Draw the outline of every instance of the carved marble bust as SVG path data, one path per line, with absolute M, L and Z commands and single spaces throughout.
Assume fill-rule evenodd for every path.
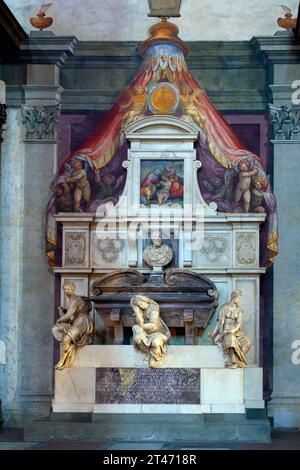
M 163 267 L 168 265 L 172 261 L 173 257 L 173 253 L 171 248 L 167 245 L 162 243 L 161 237 L 159 235 L 151 240 L 151 244 L 145 248 L 143 254 L 143 258 L 147 265 L 151 267 L 156 271 L 161 271 Z

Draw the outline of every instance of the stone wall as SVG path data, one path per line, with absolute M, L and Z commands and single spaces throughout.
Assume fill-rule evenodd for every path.
M 31 107 L 61 105 L 62 112 L 83 113 L 107 110 L 137 70 L 140 60 L 136 52 L 137 42 L 116 43 L 78 42 L 76 38 L 45 35 L 35 35 L 23 46 L 18 58 L 8 64 L 0 64 L 1 78 L 7 83 L 8 129 L 3 135 L 2 156 L 2 304 L 0 339 L 5 352 L 0 369 L 1 395 L 6 423 L 20 423 L 26 416 L 45 415 L 50 406 L 52 393 L 52 342 L 50 327 L 54 317 L 52 275 L 48 270 L 44 254 L 44 218 L 49 188 L 56 167 L 57 137 L 38 142 L 26 136 L 26 130 L 21 121 L 21 104 Z M 299 109 L 291 103 L 291 83 L 300 78 L 300 45 L 290 36 L 257 37 L 249 42 L 199 42 L 190 44 L 189 68 L 199 78 L 219 110 L 240 113 L 266 113 L 270 102 L 277 106 L 288 105 L 291 111 Z M 273 371 L 274 389 L 270 409 L 277 426 L 300 426 L 300 366 L 292 362 L 292 344 L 300 338 L 298 285 L 300 269 L 297 259 L 300 215 L 297 203 L 297 171 L 300 140 L 296 134 L 281 140 L 275 125 L 272 149 L 274 156 L 274 181 L 279 211 L 281 253 L 275 262 L 274 309 L 274 332 Z M 272 144 L 265 137 L 264 146 Z M 137 38 L 131 28 L 131 39 Z M 184 28 L 182 23 L 181 29 L 188 32 L 191 28 Z M 252 23 L 247 16 L 247 28 Z M 271 7 L 264 2 L 264 10 Z M 141 38 L 145 37 L 145 25 Z M 272 323 L 272 311 L 268 315 Z M 27 16 L 31 14 L 27 6 Z
M 181 19 L 171 19 L 181 27 L 182 39 L 195 41 L 200 39 L 211 40 L 249 40 L 252 36 L 265 35 L 272 35 L 278 28 L 276 21 L 278 17 L 284 16 L 280 7 L 280 2 L 273 0 L 233 0 L 213 1 L 209 0 L 182 0 Z M 149 10 L 147 0 L 114 0 L 110 2 L 103 0 L 56 0 L 55 4 L 48 12 L 54 19 L 53 31 L 58 35 L 76 35 L 80 40 L 117 41 L 144 40 L 145 32 L 153 22 L 154 18 L 148 18 L 147 14 Z M 27 32 L 30 28 L 29 18 L 37 13 L 40 4 L 40 0 L 32 0 L 28 3 L 21 0 L 5 0 L 7 4 Z M 298 0 L 289 0 L 288 5 L 296 16 L 297 13 Z

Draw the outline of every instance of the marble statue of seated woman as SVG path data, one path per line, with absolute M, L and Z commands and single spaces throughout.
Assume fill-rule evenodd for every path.
M 241 330 L 241 326 L 243 311 L 240 306 L 240 303 L 242 299 L 242 291 L 238 290 L 232 292 L 230 302 L 221 306 L 216 326 L 213 332 L 208 334 L 214 344 L 221 345 L 226 359 L 225 367 L 230 368 L 245 367 L 247 364 L 245 354 L 249 351 L 251 344 L 245 333 Z
M 93 342 L 94 329 L 92 321 L 89 313 L 91 308 L 89 300 L 76 295 L 75 292 L 75 284 L 69 281 L 64 284 L 64 291 L 68 299 L 68 308 L 59 307 L 60 317 L 52 329 L 53 336 L 63 345 L 63 355 L 55 368 L 59 370 L 67 367 L 71 367 L 75 358 L 77 348 L 82 347 Z
M 171 336 L 169 329 L 160 317 L 160 313 L 158 304 L 150 298 L 140 295 L 136 295 L 131 298 L 130 304 L 133 310 L 135 323 L 132 328 L 133 332 L 133 342 L 136 349 L 144 354 L 148 357 L 150 367 L 157 367 L 157 363 L 166 355 L 166 346 Z

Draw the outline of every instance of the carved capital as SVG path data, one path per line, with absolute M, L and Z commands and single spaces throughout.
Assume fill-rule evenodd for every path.
M 43 106 L 32 106 L 22 105 L 22 122 L 26 128 L 26 140 L 35 140 L 39 141 L 48 140 L 55 140 L 57 136 L 57 125 L 59 121 L 59 115 L 60 107 L 59 105 Z
M 277 107 L 270 104 L 269 109 L 271 120 L 273 132 L 273 140 L 300 140 L 300 109 L 293 109 L 286 106 Z
M 0 104 L 0 144 L 3 141 L 2 136 L 2 128 L 5 123 L 6 123 L 7 116 L 6 107 L 7 109 L 6 104 Z

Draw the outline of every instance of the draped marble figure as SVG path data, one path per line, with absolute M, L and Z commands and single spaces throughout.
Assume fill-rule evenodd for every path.
M 208 334 L 214 344 L 221 345 L 226 359 L 225 367 L 230 368 L 245 367 L 247 364 L 245 355 L 249 350 L 252 344 L 245 334 L 241 329 L 241 324 L 243 315 L 243 311 L 240 306 L 240 303 L 242 299 L 242 292 L 237 290 L 232 293 L 230 302 L 221 306 L 216 326 L 213 332 Z
M 76 295 L 76 290 L 74 282 L 66 282 L 64 285 L 64 291 L 68 299 L 68 306 L 66 310 L 63 306 L 58 307 L 60 317 L 52 329 L 53 336 L 63 345 L 63 355 L 55 368 L 59 370 L 67 367 L 71 367 L 75 358 L 77 348 L 82 347 L 93 342 L 94 327 L 89 314 L 91 309 L 91 304 L 89 300 L 85 298 Z
M 162 319 L 160 317 L 160 312 L 159 305 L 151 299 L 145 296 L 140 295 L 136 295 L 131 298 L 130 304 L 133 310 L 135 323 L 132 328 L 133 332 L 133 339 L 134 347 L 148 357 L 150 367 L 157 367 L 157 363 L 166 355 L 166 346 L 171 336 L 169 329 Z

